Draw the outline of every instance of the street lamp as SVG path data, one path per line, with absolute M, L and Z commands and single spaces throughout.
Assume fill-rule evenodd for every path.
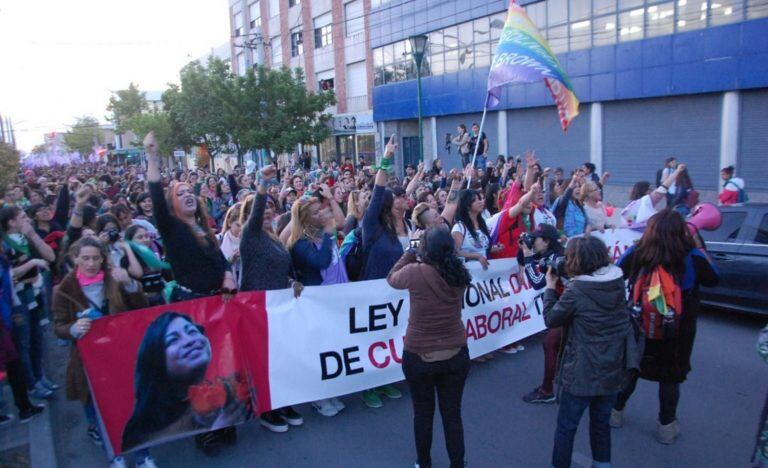
M 427 44 L 428 38 L 426 35 L 415 35 L 409 37 L 413 58 L 416 66 L 417 82 L 417 108 L 418 116 L 419 138 L 419 158 L 420 162 L 424 162 L 423 151 L 423 136 L 422 113 L 421 80 L 421 68 Z

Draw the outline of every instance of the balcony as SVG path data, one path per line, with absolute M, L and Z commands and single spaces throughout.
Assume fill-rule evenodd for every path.
M 350 113 L 354 112 L 358 112 L 365 111 L 369 110 L 368 103 L 368 98 L 367 94 L 365 95 L 348 97 L 346 101 L 347 108 L 346 111 Z

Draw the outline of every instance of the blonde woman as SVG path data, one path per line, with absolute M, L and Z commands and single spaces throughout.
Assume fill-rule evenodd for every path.
M 370 200 L 370 192 L 367 190 L 353 190 L 349 195 L 347 205 L 347 215 L 343 231 L 346 235 L 361 225 L 362 220 Z
M 317 198 L 302 198 L 293 205 L 290 228 L 291 234 L 288 244 L 297 278 L 304 285 L 322 285 L 339 284 L 348 282 L 346 270 L 334 238 L 336 225 L 329 209 L 323 207 Z M 339 400 L 333 398 L 320 400 L 313 403 L 313 407 L 323 416 L 333 417 L 346 406 Z
M 226 259 L 229 263 L 238 285 L 240 284 L 242 275 L 242 265 L 240 257 L 240 245 L 242 226 L 240 219 L 243 203 L 238 202 L 230 208 L 227 212 L 222 226 L 222 230 L 218 237 L 220 248 Z

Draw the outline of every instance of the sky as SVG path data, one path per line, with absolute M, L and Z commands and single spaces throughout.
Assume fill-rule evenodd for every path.
M 12 118 L 18 148 L 26 152 L 43 142 L 43 134 L 55 131 L 64 131 L 79 116 L 90 115 L 105 123 L 106 109 L 111 91 L 127 88 L 132 81 L 143 91 L 165 89 L 168 82 L 178 82 L 178 71 L 188 62 L 206 55 L 211 49 L 229 41 L 228 0 L 0 0 L 0 115 Z

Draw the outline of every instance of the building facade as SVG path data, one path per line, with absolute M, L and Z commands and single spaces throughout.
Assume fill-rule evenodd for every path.
M 303 69 L 309 91 L 334 90 L 338 104 L 326 110 L 332 114 L 332 136 L 312 151 L 324 161 L 339 160 L 349 157 L 356 161 L 362 156 L 371 158 L 375 153 L 375 132 L 372 109 L 373 70 L 368 26 L 371 7 L 379 4 L 380 0 L 229 0 L 230 17 L 232 34 L 231 43 L 232 70 L 243 75 L 248 68 L 261 64 L 273 68 L 286 67 Z
M 626 197 L 626 187 L 641 179 L 652 181 L 667 156 L 674 156 L 687 165 L 695 186 L 704 193 L 719 190 L 719 168 L 733 164 L 746 180 L 751 200 L 768 199 L 768 126 L 768 0 L 549 0 L 520 2 L 549 43 L 572 82 L 581 104 L 580 114 L 563 134 L 553 102 L 543 83 L 505 86 L 501 104 L 488 112 L 484 130 L 490 141 L 489 156 L 521 154 L 532 148 L 547 166 L 571 169 L 588 161 L 612 174 L 611 187 Z M 455 147 L 447 143 L 459 124 L 480 123 L 490 63 L 506 17 L 507 1 L 477 0 L 468 8 L 457 0 L 391 0 L 372 10 L 370 17 L 374 72 L 373 108 L 380 146 L 390 134 L 397 133 L 402 150 L 398 157 L 399 165 L 416 162 L 418 147 L 416 76 L 408 39 L 413 34 L 427 34 L 429 42 L 423 70 L 424 159 L 441 158 L 447 167 L 458 167 L 460 160 Z

